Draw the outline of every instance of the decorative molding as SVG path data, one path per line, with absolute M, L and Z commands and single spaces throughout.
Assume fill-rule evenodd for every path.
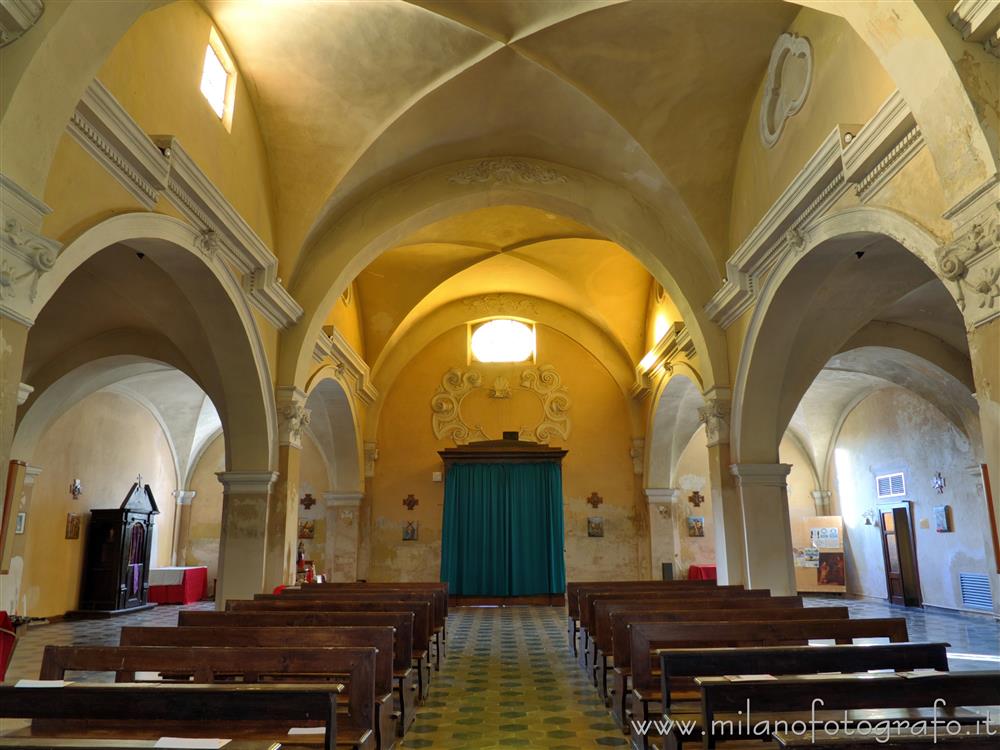
M 33 486 L 38 476 L 42 473 L 43 469 L 42 467 L 27 465 L 24 480 L 25 487 Z
M 314 345 L 313 358 L 319 364 L 328 359 L 332 360 L 338 372 L 348 374 L 351 379 L 352 389 L 356 396 L 367 405 L 377 400 L 378 392 L 371 379 L 369 366 L 361 356 L 353 348 L 336 327 L 331 326 L 320 332 Z
M 731 395 L 728 388 L 714 388 L 704 394 L 705 403 L 698 410 L 699 421 L 706 426 L 706 444 L 708 448 L 721 444 L 729 444 L 730 438 Z
M 201 234 L 196 246 L 210 261 L 222 257 L 242 277 L 242 287 L 251 302 L 271 324 L 281 329 L 291 326 L 303 315 L 302 309 L 283 286 L 277 275 L 277 260 L 274 254 L 172 135 L 147 135 L 102 83 L 95 79 L 79 101 L 67 128 L 70 135 L 106 170 L 147 209 L 153 209 L 161 195 L 165 196 Z
M 176 504 L 180 506 L 191 505 L 197 493 L 193 490 L 176 490 L 172 493 L 176 500 Z
M 101 82 L 95 79 L 84 93 L 71 117 L 67 131 L 98 163 L 147 209 L 154 208 L 160 194 L 167 186 L 169 167 L 167 160 L 153 142 Z
M 466 396 L 474 390 L 483 388 L 482 375 L 479 371 L 453 368 L 445 372 L 440 385 L 431 400 L 432 430 L 437 439 L 452 439 L 458 445 L 491 439 L 480 425 L 467 425 L 461 413 L 461 405 Z M 540 399 L 543 415 L 541 421 L 533 427 L 520 427 L 519 439 L 543 443 L 555 437 L 568 439 L 571 429 L 571 421 L 568 413 L 571 406 L 571 400 L 559 374 L 553 366 L 546 365 L 539 367 L 529 367 L 521 372 L 517 389 L 531 392 Z
M 34 387 L 22 382 L 18 386 L 16 401 L 18 406 L 23 405 L 34 391 Z
M 828 490 L 814 490 L 810 493 L 813 499 L 815 509 L 818 515 L 828 515 L 831 509 L 831 504 L 832 492 Z
M 461 303 L 469 308 L 478 316 L 498 315 L 496 314 L 532 317 L 537 316 L 537 309 L 534 299 L 513 294 L 497 293 L 464 298 Z
M 957 301 L 967 320 L 974 326 L 982 325 L 1000 315 L 1000 201 L 995 197 L 979 213 L 966 221 L 955 234 L 955 240 L 937 250 L 938 271 L 954 288 Z
M 1000 4 L 995 0 L 958 0 L 948 16 L 949 20 L 967 42 L 981 43 L 985 50 L 993 55 L 1000 56 Z
M 810 90 L 813 61 L 811 46 L 807 38 L 790 33 L 781 33 L 772 49 L 767 72 L 763 98 L 760 106 L 759 129 L 761 140 L 767 148 L 773 147 L 780 138 L 785 122 L 802 108 Z M 799 86 L 793 91 L 789 86 L 789 76 L 792 66 L 799 68 L 799 75 L 795 77 Z
M 42 0 L 0 0 L 0 47 L 3 47 L 15 41 L 31 28 L 40 18 L 44 11 L 44 4 Z
M 276 389 L 276 401 L 277 409 L 279 445 L 297 448 L 302 448 L 302 433 L 304 428 L 308 426 L 310 419 L 310 410 L 305 407 L 306 397 L 305 392 L 294 386 L 281 386 Z
M 751 308 L 771 271 L 788 258 L 801 254 L 809 247 L 811 226 L 852 186 L 862 202 L 867 202 L 923 148 L 924 140 L 911 112 L 897 90 L 887 99 L 869 122 L 858 128 L 835 128 L 824 141 L 727 261 L 727 279 L 704 308 L 710 318 L 726 329 Z
M 643 492 L 646 496 L 650 509 L 655 508 L 661 517 L 665 519 L 669 519 L 674 515 L 679 513 L 678 502 L 681 492 L 679 488 L 644 488 Z
M 375 471 L 375 464 L 379 457 L 379 452 L 376 442 L 366 441 L 364 444 L 364 456 L 365 478 L 373 478 Z
M 363 493 L 357 492 L 323 492 L 323 498 L 328 508 L 352 508 L 357 509 L 360 505 L 364 497 Z
M 554 169 L 540 166 L 532 162 L 512 157 L 498 157 L 485 159 L 462 167 L 449 177 L 448 181 L 454 184 L 465 185 L 478 183 L 521 184 L 542 184 L 567 183 L 567 177 Z
M 730 472 L 741 486 L 766 486 L 783 487 L 787 486 L 787 477 L 792 467 L 788 464 L 730 464 Z
M 672 324 L 670 328 L 635 367 L 635 381 L 630 391 L 631 396 L 638 399 L 645 398 L 652 390 L 655 380 L 660 374 L 672 371 L 673 363 L 682 357 L 692 359 L 696 353 L 695 345 L 683 321 L 679 321 Z
M 645 444 L 645 439 L 641 437 L 632 437 L 629 454 L 633 464 L 633 471 L 636 476 L 642 476 L 644 472 Z
M 278 472 L 268 471 L 231 471 L 229 472 L 217 472 L 216 475 L 224 487 L 225 493 L 231 495 L 262 495 L 266 497 L 270 492 L 271 487 L 278 476 Z
M 29 327 L 34 323 L 32 306 L 37 296 L 38 280 L 45 273 L 52 269 L 62 248 L 61 244 L 42 235 L 40 230 L 43 219 L 50 213 L 51 209 L 4 175 L 0 174 L 0 273 L 0 314 Z

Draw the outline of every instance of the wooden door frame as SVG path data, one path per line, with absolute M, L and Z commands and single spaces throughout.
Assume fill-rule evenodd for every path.
M 897 500 L 877 503 L 878 518 L 880 535 L 880 543 L 882 547 L 884 571 L 887 587 L 887 597 L 891 603 L 891 593 L 888 589 L 888 578 L 889 564 L 887 547 L 883 522 L 883 512 L 900 509 L 906 511 L 908 522 L 910 539 L 913 551 L 913 576 L 917 600 L 915 604 L 905 604 L 905 585 L 906 577 L 901 558 L 900 573 L 904 583 L 904 606 L 923 607 L 922 589 L 919 570 L 919 560 L 913 510 L 913 500 Z M 897 545 L 898 543 L 898 526 L 897 528 Z

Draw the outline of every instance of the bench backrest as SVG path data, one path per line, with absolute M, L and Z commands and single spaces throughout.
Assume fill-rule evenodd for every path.
M 578 618 L 578 593 L 580 588 L 587 587 L 604 587 L 609 590 L 627 590 L 631 588 L 643 588 L 658 587 L 668 589 L 672 588 L 680 590 L 696 588 L 709 589 L 719 588 L 716 581 L 706 580 L 687 580 L 661 581 L 643 580 L 641 581 L 597 581 L 571 582 L 566 584 L 566 595 L 568 615 L 574 618 Z M 735 588 L 742 588 L 740 585 Z
M 317 645 L 336 645 L 312 640 L 316 638 L 326 638 L 320 634 L 329 628 L 387 626 L 394 628 L 393 669 L 404 670 L 411 665 L 413 657 L 413 612 L 352 613 L 344 612 L 256 612 L 234 613 L 210 611 L 181 611 L 178 617 L 180 628 L 122 627 L 120 645 L 159 645 L 155 639 L 169 639 L 162 645 L 202 645 L 199 641 L 206 636 L 187 631 L 211 628 L 219 630 L 233 646 L 264 646 L 287 645 L 289 641 L 279 641 L 286 634 L 257 632 L 264 630 L 272 631 L 288 627 L 307 628 L 306 632 L 295 637 Z
M 867 645 L 797 646 L 741 648 L 673 649 L 659 649 L 662 694 L 664 709 L 670 708 L 670 693 L 677 689 L 679 680 L 685 687 L 690 678 L 701 676 L 748 675 L 762 674 L 779 675 L 814 674 L 829 672 L 856 673 L 878 670 L 909 671 L 923 669 L 948 671 L 947 643 L 894 643 Z
M 179 627 L 175 628 L 141 627 L 124 627 L 120 636 L 120 646 L 169 647 L 229 647 L 241 649 L 269 649 L 295 647 L 298 643 L 318 648 L 347 647 L 375 647 L 377 651 L 375 667 L 375 695 L 380 696 L 392 692 L 394 663 L 393 654 L 395 635 L 394 629 L 388 626 L 349 626 L 299 628 L 289 623 L 282 627 L 260 628 L 231 628 Z
M 313 589 L 307 590 L 287 589 L 275 597 L 278 600 L 285 600 L 367 602 L 394 601 L 425 602 L 430 605 L 432 628 L 443 627 L 445 620 L 443 598 L 429 591 L 420 592 L 395 590 L 379 591 L 344 591 L 337 589 Z M 258 595 L 264 601 L 272 595 Z
M 807 645 L 809 640 L 834 640 L 839 643 L 849 643 L 858 638 L 886 638 L 891 642 L 906 642 L 908 638 L 905 618 L 871 618 L 850 620 L 835 619 L 768 622 L 633 622 L 629 626 L 630 663 L 634 688 L 650 690 L 659 688 L 659 675 L 654 673 L 655 652 L 662 648 L 679 648 L 732 646 Z M 657 658 L 655 669 L 660 668 Z
M 59 687 L 23 688 L 0 686 L 0 717 L 58 722 L 63 725 L 69 721 L 107 721 L 135 723 L 139 729 L 149 722 L 174 720 L 179 716 L 184 717 L 188 736 L 219 737 L 219 728 L 242 722 L 259 722 L 261 717 L 267 717 L 268 721 L 293 726 L 319 721 L 326 727 L 323 750 L 335 750 L 337 697 L 345 686 L 338 684 L 275 685 L 122 683 L 116 684 L 78 683 Z M 205 733 L 196 732 L 191 724 L 205 724 Z
M 40 674 L 41 680 L 63 680 L 67 671 L 115 672 L 117 682 L 135 682 L 135 672 L 164 672 L 180 675 L 191 675 L 194 683 L 212 683 L 240 676 L 245 684 L 293 674 L 296 682 L 308 679 L 346 684 L 349 715 L 360 728 L 374 730 L 375 664 L 377 651 L 376 647 L 293 648 L 175 647 L 51 646 L 45 647 Z
M 414 616 L 413 637 L 413 648 L 417 651 L 429 649 L 431 629 L 431 617 L 430 604 L 426 602 L 398 601 L 332 601 L 284 599 L 267 601 L 248 601 L 242 600 L 228 601 L 226 605 L 227 612 L 412 612 Z
M 449 590 L 447 582 L 436 583 L 432 582 L 325 582 L 319 583 L 302 584 L 300 589 L 307 592 L 314 590 L 337 589 L 350 591 L 373 590 L 377 591 L 388 590 L 397 590 L 430 591 L 440 598 L 443 603 L 445 615 L 448 615 L 448 604 Z
M 602 599 L 595 602 L 595 614 L 592 634 L 598 648 L 610 654 L 613 650 L 611 623 L 612 613 L 628 611 L 661 612 L 680 611 L 705 608 L 731 610 L 790 609 L 802 609 L 802 596 L 780 596 L 774 597 L 727 598 L 723 601 L 685 600 L 681 602 L 655 599 L 644 601 L 636 601 L 629 599 Z
M 766 589 L 747 590 L 740 588 L 720 588 L 709 589 L 672 590 L 654 589 L 638 589 L 628 592 L 582 589 L 578 597 L 580 609 L 579 611 L 580 627 L 592 632 L 595 613 L 595 605 L 597 601 L 612 599 L 622 601 L 683 600 L 687 599 L 708 600 L 718 600 L 770 598 L 770 591 Z

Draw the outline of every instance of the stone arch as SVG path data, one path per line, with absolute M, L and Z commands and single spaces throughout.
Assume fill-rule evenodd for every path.
M 196 244 L 199 233 L 185 222 L 155 213 L 129 213 L 112 217 L 83 232 L 61 252 L 53 269 L 40 278 L 32 312 L 35 318 L 68 278 L 87 261 L 113 246 L 124 246 L 144 255 L 182 291 L 197 317 L 211 351 L 211 361 L 194 361 L 164 336 L 132 333 L 132 338 L 111 336 L 105 343 L 115 354 L 128 354 L 132 345 L 155 360 L 167 362 L 191 377 L 209 395 L 220 415 L 226 435 L 226 463 L 229 470 L 261 470 L 273 468 L 277 461 L 276 412 L 269 368 L 261 337 L 241 287 L 222 259 L 201 253 Z M 74 363 L 78 366 L 95 357 L 84 348 L 76 347 Z M 63 373 L 50 373 L 51 383 L 72 369 L 68 360 Z M 135 339 L 149 338 L 145 344 Z
M 808 228 L 804 252 L 789 256 L 775 268 L 761 290 L 745 334 L 735 378 L 732 414 L 732 447 L 735 460 L 744 463 L 776 463 L 779 441 L 804 393 L 828 360 L 873 319 L 878 311 L 919 284 L 938 278 L 933 255 L 940 242 L 932 235 L 899 213 L 881 208 L 854 207 L 825 216 Z M 824 326 L 822 338 L 808 335 L 819 325 Z
M 361 437 L 361 423 L 348 386 L 344 384 L 335 368 L 327 366 L 322 368 L 311 377 L 306 389 L 306 408 L 310 410 L 309 432 L 326 460 L 331 483 L 330 490 L 336 493 L 363 492 L 363 443 Z
M 302 257 L 289 289 L 306 311 L 302 319 L 285 333 L 279 364 L 280 382 L 303 383 L 308 376 L 314 342 L 329 310 L 347 284 L 381 253 L 404 240 L 416 229 L 445 218 L 491 205 L 523 205 L 561 214 L 588 226 L 632 253 L 663 286 L 682 314 L 696 347 L 705 381 L 727 380 L 726 346 L 720 329 L 709 321 L 702 308 L 722 280 L 707 248 L 697 253 L 677 253 L 674 248 L 690 248 L 689 231 L 664 225 L 656 216 L 653 208 L 638 201 L 630 192 L 595 175 L 561 165 L 526 159 L 509 160 L 520 166 L 522 177 L 465 179 L 458 176 L 481 162 L 458 162 L 429 169 L 371 195 L 330 226 Z
M 671 488 L 676 486 L 676 468 L 681 455 L 701 425 L 700 410 L 705 403 L 697 372 L 686 367 L 677 366 L 672 374 L 662 379 L 653 398 L 647 433 L 646 470 L 646 486 L 654 488 Z

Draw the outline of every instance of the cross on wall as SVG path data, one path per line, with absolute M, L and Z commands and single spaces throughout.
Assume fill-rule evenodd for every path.
M 403 498 L 402 504 L 408 509 L 406 510 L 412 511 L 415 506 L 418 505 L 419 501 L 413 494 L 409 494 L 404 500 Z
M 592 506 L 596 510 L 599 505 L 603 503 L 603 498 L 595 491 L 587 498 L 586 502 Z

